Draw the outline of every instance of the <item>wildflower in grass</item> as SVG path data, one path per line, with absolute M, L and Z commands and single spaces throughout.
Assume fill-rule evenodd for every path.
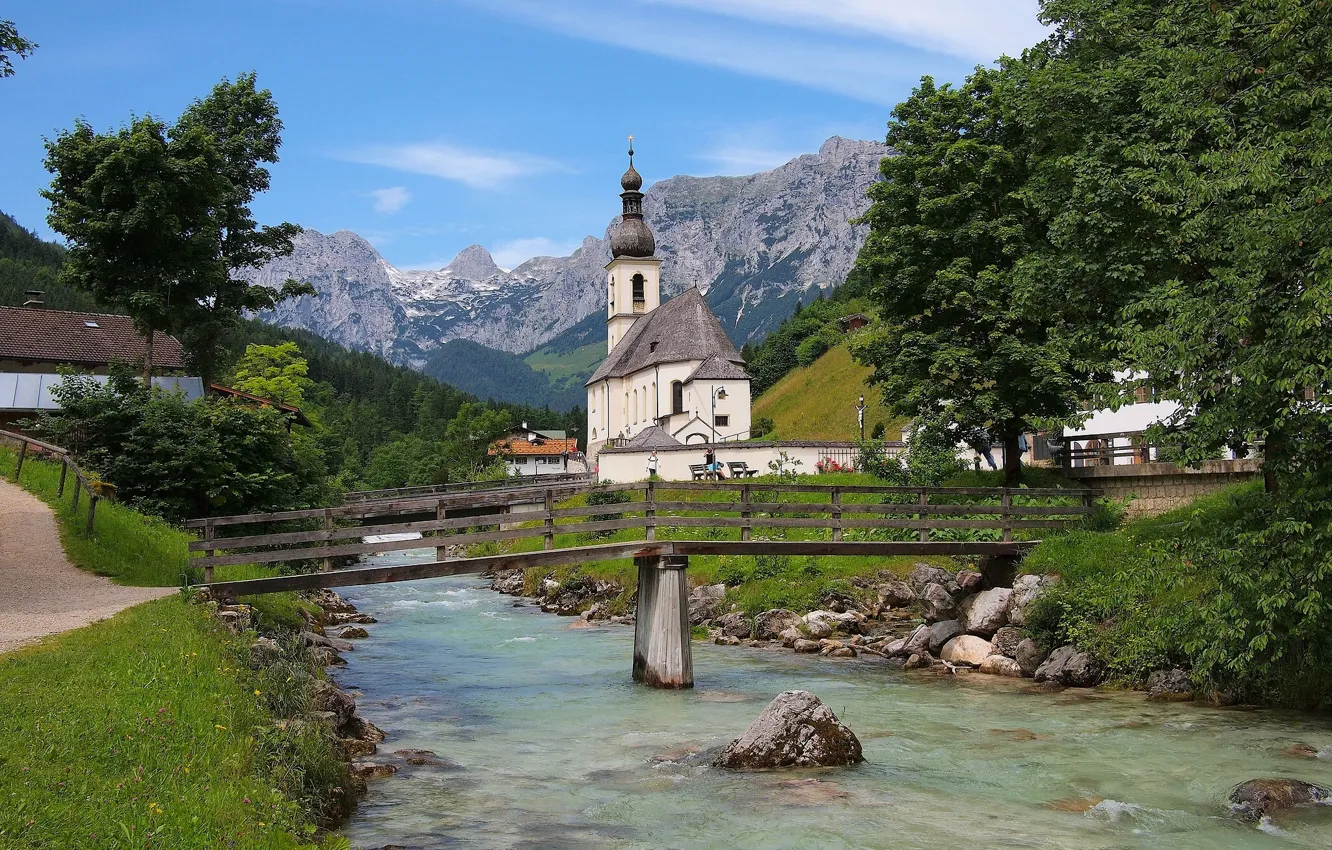
M 215 729 L 219 730 L 224 731 L 228 728 L 227 727 L 219 724 L 215 724 Z

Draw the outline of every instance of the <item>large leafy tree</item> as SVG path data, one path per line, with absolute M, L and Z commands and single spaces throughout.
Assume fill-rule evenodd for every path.
M 267 188 L 269 177 L 261 163 L 275 161 L 281 127 L 269 91 L 256 91 L 254 75 L 244 75 L 235 82 L 222 81 L 206 99 L 196 102 L 173 127 L 153 117 L 138 118 L 116 131 L 99 133 L 83 120 L 47 143 L 46 168 L 55 176 L 44 194 L 52 206 L 48 221 L 71 245 L 63 274 L 68 282 L 127 312 L 149 342 L 144 367 L 145 382 L 152 371 L 152 330 L 181 334 L 199 373 L 210 378 L 221 337 L 245 310 L 267 309 L 283 298 L 312 291 L 309 286 L 290 281 L 280 291 L 252 285 L 237 277 L 238 270 L 291 251 L 295 225 L 258 228 L 248 208 L 255 194 Z
M 901 415 L 953 422 L 958 437 L 974 441 L 992 436 L 1004 446 L 1006 482 L 1020 478 L 1019 437 L 1040 420 L 1064 418 L 1076 412 L 1087 375 L 1076 349 L 1077 337 L 1039 278 L 1020 274 L 1019 266 L 1043 244 L 1045 223 L 1020 197 L 1029 175 L 1030 144 L 1019 123 L 1010 119 L 1011 104 L 1003 70 L 979 68 L 959 87 L 939 86 L 926 77 L 910 98 L 894 110 L 886 141 L 897 153 L 882 162 L 883 181 L 870 188 L 871 206 L 864 218 L 871 229 L 856 266 L 883 318 L 877 329 L 854 349 L 859 359 L 875 368 L 871 379 L 881 387 L 885 404 Z
M 34 52 L 38 45 L 22 37 L 13 22 L 6 20 L 0 20 L 0 78 L 13 76 L 15 72 L 11 57 L 22 59 L 26 58 Z

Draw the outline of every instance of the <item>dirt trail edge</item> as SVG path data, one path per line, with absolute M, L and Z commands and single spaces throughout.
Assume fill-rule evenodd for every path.
M 50 508 L 36 497 L 7 481 L 0 480 L 0 655 L 48 635 L 80 627 L 113 615 L 130 606 L 175 593 L 175 588 L 127 587 L 79 569 L 69 562 L 63 550 L 56 521 Z

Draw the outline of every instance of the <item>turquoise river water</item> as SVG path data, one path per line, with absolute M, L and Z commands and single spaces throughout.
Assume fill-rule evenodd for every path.
M 1293 848 L 1332 847 L 1332 807 L 1262 828 L 1236 823 L 1226 815 L 1225 795 L 1239 781 L 1262 776 L 1287 776 L 1332 785 L 1332 724 L 1308 715 L 1146 703 L 1136 695 L 1026 693 L 1021 683 L 947 679 L 893 671 L 876 661 L 826 659 L 776 651 L 694 645 L 695 689 L 681 692 L 655 691 L 630 683 L 631 627 L 583 628 L 486 589 L 476 576 L 350 589 L 344 595 L 380 621 L 335 676 L 358 695 L 362 713 L 390 734 L 380 753 L 402 748 L 430 749 L 459 765 L 458 769 L 406 768 L 395 777 L 376 781 L 345 832 L 356 848 L 906 848 Z M 860 736 L 868 763 L 853 769 L 742 774 L 659 761 L 658 757 L 729 743 L 779 691 L 796 687 L 815 692 Z M 1320 749 L 1322 758 L 1301 760 L 1281 753 L 1296 742 Z M 398 562 L 434 554 L 422 552 L 395 555 Z

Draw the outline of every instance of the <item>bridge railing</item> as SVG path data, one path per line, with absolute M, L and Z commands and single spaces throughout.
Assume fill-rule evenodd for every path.
M 502 479 L 474 481 L 400 488 L 349 492 L 344 495 L 344 504 L 358 504 L 363 502 L 423 498 L 431 496 L 492 490 L 521 489 L 534 487 L 570 484 L 590 484 L 595 478 L 589 474 L 562 474 L 515 476 Z
M 1061 528 L 1080 521 L 1092 508 L 1095 491 L 1079 489 L 888 487 L 726 481 L 714 483 L 663 482 L 609 485 L 592 488 L 550 487 L 374 502 L 308 511 L 207 518 L 187 524 L 204 530 L 204 539 L 190 543 L 190 551 L 203 553 L 191 563 L 205 570 L 205 582 L 212 583 L 214 566 L 305 561 L 341 557 L 435 546 L 442 557 L 445 546 L 508 542 L 518 549 L 554 550 L 559 537 L 565 549 L 630 531 L 636 540 L 754 540 L 757 533 L 799 535 L 806 544 L 813 538 L 831 542 L 888 540 L 921 542 L 984 539 L 1007 543 L 1041 530 Z M 323 518 L 323 528 L 220 536 L 217 530 L 289 519 Z M 556 505 L 571 494 L 606 493 L 592 504 Z M 429 539 L 362 540 L 366 535 L 427 534 Z

